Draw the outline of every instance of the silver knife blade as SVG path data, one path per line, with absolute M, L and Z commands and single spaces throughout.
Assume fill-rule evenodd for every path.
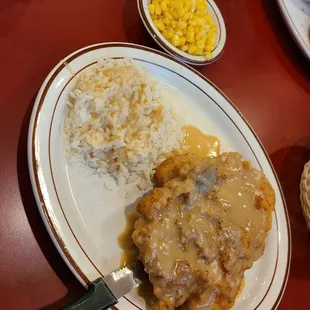
M 136 278 L 133 273 L 129 268 L 125 267 L 113 272 L 107 276 L 106 275 L 103 279 L 111 291 L 117 299 L 125 295 L 135 288 L 141 284 L 141 281 Z

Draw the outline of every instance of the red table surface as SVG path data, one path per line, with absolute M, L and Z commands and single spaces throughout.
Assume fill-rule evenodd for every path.
M 0 309 L 56 309 L 80 296 L 84 290 L 62 260 L 52 243 L 39 215 L 30 184 L 27 162 L 27 133 L 29 120 L 35 97 L 41 84 L 48 73 L 63 57 L 80 48 L 95 43 L 113 41 L 131 42 L 158 48 L 144 28 L 137 11 L 136 0 L 0 0 L 0 76 L 1 82 L 0 119 Z M 310 234 L 306 229 L 299 202 L 299 181 L 303 166 L 310 158 L 310 66 L 290 36 L 274 0 L 217 0 L 227 25 L 227 42 L 224 54 L 217 62 L 199 70 L 225 92 L 245 116 L 260 137 L 270 156 L 280 179 L 287 201 L 292 231 L 293 246 L 291 271 L 287 287 L 279 309 L 309 309 L 310 279 Z

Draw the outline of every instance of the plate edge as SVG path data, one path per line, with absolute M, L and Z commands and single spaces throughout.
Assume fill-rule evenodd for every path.
M 271 168 L 278 186 L 280 190 L 280 194 L 282 199 L 284 208 L 287 225 L 288 237 L 287 271 L 284 276 L 284 279 L 280 294 L 275 304 L 276 308 L 281 299 L 288 279 L 287 275 L 290 268 L 291 256 L 291 231 L 287 209 L 285 200 L 281 186 L 270 159 L 266 151 L 257 135 L 236 106 L 232 102 L 218 87 L 196 70 L 170 56 L 156 50 L 134 44 L 118 42 L 114 42 L 112 43 L 99 43 L 82 48 L 72 53 L 59 62 L 50 73 L 42 84 L 33 109 L 28 134 L 28 161 L 31 179 L 37 202 L 39 209 L 42 202 L 36 194 L 37 186 L 33 185 L 35 181 L 33 174 L 33 167 L 30 155 L 34 156 L 32 149 L 32 143 L 34 142 L 31 138 L 33 133 L 35 121 L 34 114 L 37 110 L 39 101 L 41 99 L 43 91 L 51 77 L 61 66 L 65 65 L 65 62 L 73 56 L 78 57 L 82 51 L 97 47 L 112 47 L 116 45 L 120 45 L 123 47 L 136 48 L 145 50 L 149 52 L 154 52 L 175 62 L 185 67 L 200 77 L 209 84 L 213 86 L 229 103 L 241 117 L 244 122 L 248 127 L 264 152 L 265 157 L 266 157 Z M 50 230 L 51 226 L 46 222 L 45 214 L 40 212 L 40 213 L 47 228 L 51 236 Z M 59 252 L 59 244 L 52 238 L 55 245 Z M 65 259 L 66 262 L 69 267 L 74 273 L 76 275 L 69 262 Z

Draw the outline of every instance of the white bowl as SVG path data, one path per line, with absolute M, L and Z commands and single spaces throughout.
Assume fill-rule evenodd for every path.
M 156 27 L 151 17 L 148 7 L 152 0 L 137 0 L 138 7 L 140 16 L 146 28 L 151 36 L 161 48 L 174 57 L 186 63 L 193 65 L 204 65 L 209 64 L 215 61 L 220 57 L 223 52 L 224 47 L 226 42 L 226 29 L 224 21 L 219 9 L 213 0 L 206 0 L 208 4 L 208 11 L 212 16 L 216 24 L 218 30 L 216 36 L 215 47 L 212 53 L 212 57 L 208 59 L 203 56 L 194 56 L 182 51 L 176 47 L 171 44 L 161 33 Z

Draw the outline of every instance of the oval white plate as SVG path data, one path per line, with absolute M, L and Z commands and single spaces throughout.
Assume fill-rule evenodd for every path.
M 246 273 L 246 285 L 234 308 L 246 310 L 261 309 L 274 309 L 278 305 L 284 290 L 289 270 L 291 245 L 287 211 L 279 183 L 266 153 L 253 131 L 233 104 L 208 80 L 193 69 L 178 62 L 163 53 L 141 46 L 123 43 L 107 43 L 90 46 L 73 53 L 59 63 L 51 72 L 43 83 L 36 100 L 29 129 L 28 152 L 29 167 L 33 188 L 41 215 L 55 245 L 70 268 L 83 285 L 118 268 L 121 252 L 117 244 L 117 238 L 125 226 L 125 213 L 133 207 L 133 203 L 138 194 L 133 192 L 129 197 L 109 181 L 109 177 L 100 178 L 89 169 L 81 167 L 73 167 L 67 164 L 62 143 L 62 131 L 67 97 L 75 82 L 75 76 L 102 57 L 131 57 L 143 65 L 166 86 L 175 98 L 175 107 L 183 116 L 186 122 L 197 126 L 206 133 L 218 136 L 222 142 L 221 151 L 228 151 L 232 150 L 240 152 L 258 168 L 264 171 L 274 188 L 276 195 L 276 209 L 273 216 L 273 227 L 267 239 L 265 255 Z M 118 308 L 123 309 L 145 308 L 144 300 L 137 296 L 136 292 L 132 292 L 119 301 Z
M 215 47 L 212 53 L 212 57 L 209 59 L 207 59 L 203 56 L 194 56 L 182 51 L 176 47 L 171 44 L 161 33 L 154 24 L 150 14 L 148 6 L 151 0 L 137 0 L 137 4 L 140 16 L 142 20 L 144 25 L 149 33 L 156 43 L 168 53 L 174 57 L 186 63 L 199 66 L 206 65 L 212 63 L 218 59 L 222 55 L 226 41 L 226 29 L 223 17 L 219 9 L 216 4 L 213 0 L 206 0 L 208 4 L 208 10 L 216 24 L 217 29 L 218 29 L 216 38 Z
M 310 4 L 309 0 L 278 0 L 278 4 L 282 14 L 291 34 L 298 45 L 306 57 L 310 60 Z

